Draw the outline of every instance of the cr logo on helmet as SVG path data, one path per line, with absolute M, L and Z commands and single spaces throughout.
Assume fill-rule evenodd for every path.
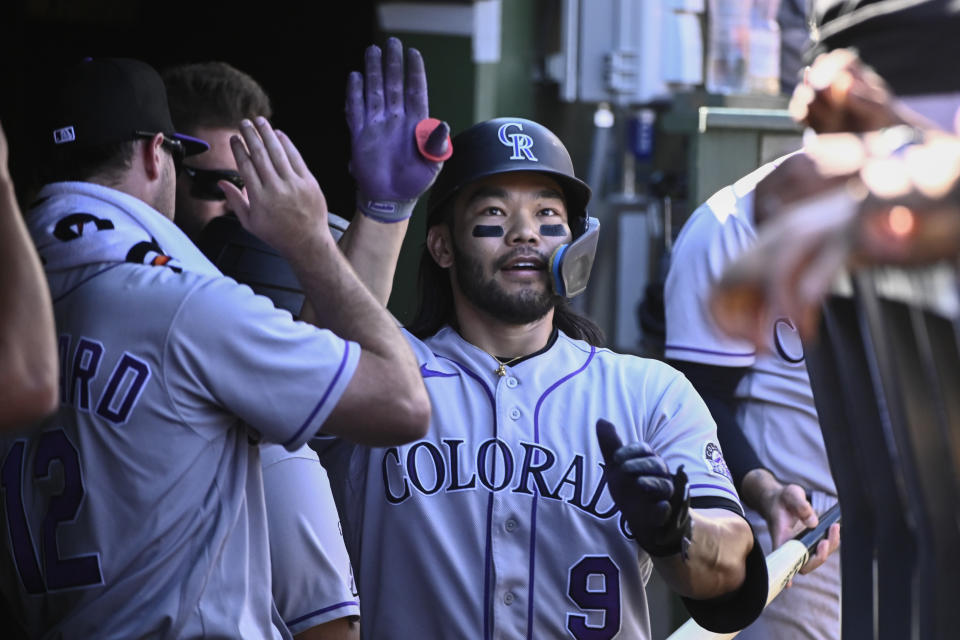
M 525 158 L 531 161 L 538 162 L 537 157 L 533 154 L 532 149 L 534 141 L 531 136 L 521 133 L 506 133 L 510 128 L 515 127 L 522 132 L 523 128 L 521 123 L 515 122 L 508 122 L 499 127 L 498 133 L 498 137 L 502 144 L 512 148 L 511 160 L 521 160 Z

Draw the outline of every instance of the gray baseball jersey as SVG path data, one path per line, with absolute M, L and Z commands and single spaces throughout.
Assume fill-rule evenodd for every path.
M 292 452 L 279 445 L 268 444 L 261 447 L 261 457 L 268 526 L 270 533 L 270 553 L 272 572 L 272 589 L 279 614 L 292 634 L 297 634 L 314 626 L 337 618 L 360 615 L 359 601 L 337 511 L 326 472 L 314 451 L 305 445 Z
M 448 327 L 423 342 L 409 336 L 433 404 L 432 422 L 427 438 L 400 447 L 368 448 L 330 438 L 312 442 L 329 472 L 364 604 L 362 632 L 367 639 L 404 636 L 415 638 L 650 638 L 645 589 L 653 563 L 631 538 L 602 480 L 602 459 L 593 426 L 600 417 L 613 421 L 624 441 L 647 441 L 674 471 L 682 463 L 690 477 L 690 495 L 739 508 L 737 498 L 716 441 L 715 426 L 705 406 L 686 379 L 666 364 L 596 348 L 560 333 L 548 349 L 508 367 L 505 378 L 494 373 L 499 363 Z
M 74 638 L 185 637 L 278 638 L 287 632 L 276 618 L 270 591 L 270 569 L 266 519 L 258 442 L 262 439 L 297 449 L 320 428 L 353 376 L 360 347 L 300 322 L 230 279 L 186 271 L 110 261 L 48 272 L 60 345 L 61 409 L 36 429 L 0 438 L 3 503 L 3 551 L 0 555 L 0 589 L 31 636 Z M 76 227 L 120 229 L 122 215 L 105 203 L 142 209 L 131 197 L 88 184 L 106 212 L 84 218 Z M 157 227 L 175 239 L 183 236 L 155 212 L 142 214 L 157 217 Z
M 832 495 L 836 494 L 818 421 L 799 335 L 789 317 L 777 318 L 769 328 L 767 348 L 759 353 L 747 342 L 729 337 L 718 328 L 710 315 L 709 294 L 727 265 L 756 241 L 756 233 L 753 222 L 753 199 L 755 185 L 778 164 L 779 160 L 767 164 L 716 194 L 695 210 L 683 227 L 674 246 L 665 286 L 664 300 L 667 332 L 665 350 L 666 358 L 720 366 L 750 368 L 735 394 L 741 402 L 739 422 L 763 463 L 780 479 Z
M 695 210 L 683 227 L 674 246 L 664 292 L 667 334 L 665 353 L 667 358 L 720 366 L 750 368 L 735 392 L 740 403 L 738 422 L 762 463 L 783 482 L 799 484 L 811 492 L 814 508 L 821 513 L 836 502 L 836 491 L 829 467 L 798 333 L 789 318 L 777 318 L 769 328 L 767 348 L 758 353 L 750 344 L 727 336 L 713 323 L 708 304 L 711 289 L 731 261 L 755 243 L 756 235 L 753 219 L 754 186 L 779 164 L 782 158 L 761 167 L 730 186 L 724 188 Z M 840 635 L 839 560 L 836 553 L 829 562 L 808 576 L 798 576 L 793 587 L 776 598 L 758 620 L 738 636 L 746 639 L 780 638 L 784 640 L 835 640 Z M 748 509 L 747 515 L 766 553 L 772 550 L 766 521 L 757 513 Z
M 298 634 L 314 626 L 341 617 L 359 615 L 359 607 L 350 564 L 326 473 L 312 450 L 305 445 L 293 452 L 280 445 L 265 444 L 261 451 L 272 569 L 272 588 L 278 612 L 291 633 Z M 305 298 L 293 270 L 278 252 L 242 228 L 236 217 L 224 217 L 215 220 L 204 232 L 198 244 L 227 274 L 273 300 L 277 307 L 298 314 Z M 329 217 L 330 230 L 335 238 L 341 237 L 349 222 L 331 213 Z M 236 245 L 228 249 L 225 243 Z

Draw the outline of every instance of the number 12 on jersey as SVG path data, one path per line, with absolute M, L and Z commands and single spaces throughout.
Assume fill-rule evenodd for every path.
M 36 549 L 24 509 L 22 487 L 31 480 L 24 477 L 27 440 L 17 440 L 11 448 L 0 470 L 0 485 L 3 491 L 6 520 L 15 563 L 25 590 L 32 594 L 102 583 L 99 557 L 95 554 L 64 558 L 60 557 L 56 531 L 60 524 L 74 521 L 83 500 L 84 493 L 78 452 L 62 429 L 44 432 L 39 438 L 33 463 L 33 481 L 50 481 L 54 462 L 58 461 L 62 467 L 63 485 L 61 492 L 51 496 L 40 529 L 40 546 L 43 563 L 43 573 L 37 560 Z
M 608 556 L 586 556 L 570 568 L 568 583 L 568 596 L 583 611 L 598 612 L 602 618 L 602 624 L 589 624 L 588 615 L 573 613 L 567 613 L 567 628 L 577 640 L 607 640 L 614 637 L 620 631 L 621 619 L 620 573 L 618 568 Z

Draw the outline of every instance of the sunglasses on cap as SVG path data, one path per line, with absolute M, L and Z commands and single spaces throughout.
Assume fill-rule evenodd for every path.
M 216 201 L 225 199 L 225 194 L 218 185 L 218 181 L 223 180 L 228 182 L 242 190 L 244 186 L 244 181 L 237 171 L 216 169 L 201 169 L 182 165 L 182 170 L 189 178 L 191 183 L 189 192 L 191 196 L 198 199 Z
M 160 134 L 163 135 L 162 146 L 172 156 L 177 174 L 179 173 L 183 165 L 183 161 L 186 155 L 184 146 L 180 141 L 166 136 L 165 134 Z M 141 131 L 134 132 L 138 137 L 151 139 L 158 134 L 156 133 Z

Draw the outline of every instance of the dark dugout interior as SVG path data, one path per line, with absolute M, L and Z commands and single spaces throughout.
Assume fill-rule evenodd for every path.
M 30 116 L 51 66 L 95 56 L 133 57 L 143 60 L 159 70 L 169 65 L 222 59 L 251 75 L 262 85 L 272 100 L 275 126 L 287 131 L 321 184 L 331 211 L 350 219 L 354 208 L 354 185 L 348 171 L 349 141 L 344 114 L 344 91 L 348 72 L 362 69 L 363 51 L 371 43 L 384 40 L 376 31 L 373 0 L 337 2 L 274 0 L 254 3 L 219 0 L 1 0 L 0 9 L 0 118 L 11 146 L 11 170 L 21 200 L 33 189 Z

